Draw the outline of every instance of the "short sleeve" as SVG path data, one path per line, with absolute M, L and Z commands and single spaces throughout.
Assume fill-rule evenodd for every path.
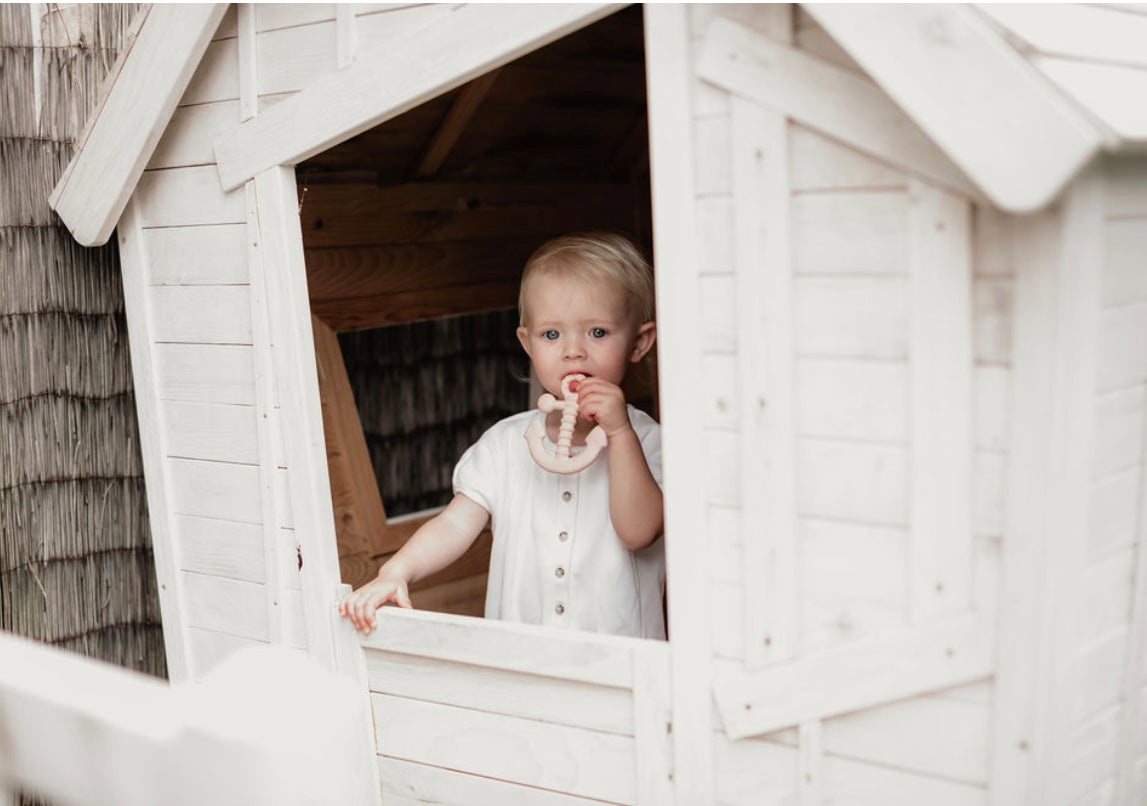
M 492 449 L 492 440 L 485 436 L 466 450 L 454 468 L 452 483 L 454 494 L 461 493 L 481 506 L 489 512 L 493 512 L 499 463 L 495 460 Z
M 660 429 L 659 424 L 645 413 L 636 410 L 640 417 L 639 422 L 635 424 L 639 439 L 649 470 L 659 487 L 663 487 L 662 464 L 662 451 Z M 631 420 L 635 419 L 631 412 Z

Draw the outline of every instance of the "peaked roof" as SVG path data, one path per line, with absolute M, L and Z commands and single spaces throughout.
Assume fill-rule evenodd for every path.
M 1027 212 L 1047 206 L 1096 153 L 1144 146 L 1147 137 L 1147 6 L 1002 5 L 808 4 L 806 10 L 935 145 L 981 195 L 1008 212 Z M 418 74 L 382 91 L 379 76 L 403 75 L 402 65 L 426 54 L 427 41 L 416 41 L 394 51 L 360 59 L 335 73 L 316 77 L 315 84 L 219 138 L 215 146 L 223 187 L 232 188 L 271 164 L 291 164 L 615 10 L 605 5 L 547 6 L 480 4 L 459 8 L 443 26 L 429 29 L 439 46 L 434 74 Z M 93 246 L 107 241 L 228 5 L 157 4 L 148 9 L 135 41 L 121 56 L 83 138 L 49 201 L 79 242 Z M 473 30 L 499 31 L 497 37 L 473 37 Z

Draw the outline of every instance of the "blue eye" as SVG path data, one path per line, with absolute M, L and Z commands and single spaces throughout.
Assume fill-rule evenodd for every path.
M 604 328 L 598 327 L 594 327 L 589 332 L 591 336 L 596 339 L 604 338 L 607 334 L 607 332 Z
M 559 336 L 558 331 L 551 329 L 545 331 L 541 334 L 543 339 L 550 340 L 556 340 Z

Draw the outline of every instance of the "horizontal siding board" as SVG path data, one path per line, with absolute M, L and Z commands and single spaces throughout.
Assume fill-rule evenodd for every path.
M 146 230 L 143 235 L 148 258 L 148 284 L 153 285 L 214 285 L 247 284 L 250 276 L 247 261 L 247 233 L 245 224 L 225 224 L 215 226 L 160 228 Z
M 182 515 L 175 517 L 176 554 L 180 570 L 264 584 L 266 577 L 266 566 L 261 525 Z
M 883 525 L 904 525 L 907 520 L 907 452 L 904 447 L 802 438 L 797 440 L 797 488 L 799 513 L 804 516 L 846 520 Z
M 379 754 L 581 796 L 625 804 L 635 803 L 635 756 L 633 739 L 604 733 L 378 694 L 371 695 Z
M 1005 513 L 1007 460 L 1005 455 L 995 452 L 976 451 L 973 455 L 972 504 L 972 534 L 989 537 L 998 537 L 1003 535 Z
M 217 136 L 240 124 L 239 101 L 230 100 L 176 108 L 174 113 L 147 165 L 147 169 L 157 169 L 206 165 L 214 163 L 213 141 Z
M 790 125 L 790 178 L 792 189 L 797 192 L 849 189 L 883 190 L 905 190 L 908 177 L 902 172 L 803 126 Z
M 149 289 L 148 295 L 153 312 L 152 338 L 157 342 L 167 342 L 201 344 L 233 344 L 248 345 L 252 344 L 250 292 L 247 286 L 235 285 L 203 286 L 155 286 Z
M 250 523 L 261 523 L 259 471 L 257 466 L 181 459 L 167 459 L 167 464 L 172 511 L 176 514 L 191 515 Z
M 1147 302 L 1147 218 L 1109 221 L 1105 223 L 1103 236 L 1104 265 L 1102 277 L 1101 300 L 1104 306 L 1117 306 L 1126 304 Z
M 385 806 L 401 806 L 431 803 L 446 806 L 580 806 L 593 806 L 602 802 L 536 788 L 524 786 L 429 765 L 419 764 L 380 755 L 377 761 Z
M 236 38 L 217 39 L 210 44 L 180 102 L 181 106 L 191 105 L 238 99 L 239 95 L 238 75 L 238 43 Z
M 1134 590 L 1136 553 L 1130 546 L 1102 558 L 1087 568 L 1083 576 L 1080 592 L 1081 605 L 1077 617 L 1077 633 L 1074 637 L 1077 644 L 1091 643 L 1103 636 L 1128 627 L 1132 616 L 1132 605 Z
M 315 76 L 335 70 L 337 66 L 337 40 L 336 27 L 333 16 L 327 21 L 259 33 L 256 40 L 258 93 L 262 95 L 296 91 L 306 86 Z
M 166 453 L 170 457 L 248 464 L 258 464 L 257 427 L 254 407 L 248 406 L 176 401 L 163 401 L 162 405 L 167 434 Z
M 792 200 L 792 259 L 794 272 L 808 274 L 902 275 L 907 264 L 907 203 L 905 193 L 857 191 L 849 193 L 822 193 L 796 195 Z
M 998 452 L 1006 451 L 1008 443 L 1009 423 L 1008 424 L 1011 376 L 1009 368 L 999 366 L 978 366 L 973 368 L 973 434 L 975 447 L 980 450 Z
M 218 170 L 214 165 L 145 171 L 136 187 L 135 196 L 142 224 L 145 228 L 175 226 L 192 226 L 216 224 L 241 224 L 246 222 L 245 195 L 241 190 L 224 193 L 220 186 Z
M 736 342 L 735 285 L 731 275 L 709 275 L 701 277 L 698 284 L 697 295 L 700 307 L 700 319 L 702 350 L 704 354 L 720 353 L 734 355 Z
M 797 426 L 800 435 L 809 436 L 899 442 L 907 441 L 908 413 L 908 365 L 898 362 L 834 360 L 830 359 L 804 358 L 795 361 Z
M 1137 303 L 1103 310 L 1099 317 L 1099 341 L 1096 365 L 1096 392 L 1108 392 L 1147 382 L 1147 303 Z
M 1135 386 L 1130 388 L 1098 396 L 1095 403 L 1093 430 L 1094 445 L 1091 460 L 1091 479 L 1097 480 L 1132 469 L 1143 460 L 1143 428 L 1147 403 L 1147 387 Z
M 827 356 L 901 360 L 907 357 L 907 315 L 906 284 L 902 278 L 824 278 L 804 275 L 794 278 L 794 343 L 798 356 Z
M 1131 545 L 1135 542 L 1140 486 L 1141 468 L 1136 467 L 1129 471 L 1093 484 L 1089 492 L 1087 510 L 1087 547 L 1089 556 L 1095 558 L 1107 552 Z
M 1072 678 L 1068 701 L 1063 705 L 1067 708 L 1069 724 L 1077 725 L 1093 718 L 1098 714 L 1119 704 L 1123 695 L 1123 686 L 1129 634 L 1129 629 L 1123 627 L 1088 645 L 1077 654 L 1071 667 Z
M 201 680 L 219 664 L 234 653 L 250 648 L 264 648 L 268 645 L 266 641 L 243 637 L 195 627 L 188 627 L 187 631 L 189 652 L 190 672 L 191 680 Z
M 187 625 L 202 629 L 260 641 L 269 640 L 269 630 L 266 585 L 193 573 L 183 572 L 179 580 L 183 588 Z
M 157 344 L 155 348 L 159 393 L 161 400 L 172 401 L 205 402 L 254 406 L 254 385 L 252 348 L 248 346 L 212 345 Z
M 973 356 L 976 363 L 994 365 L 1010 365 L 1012 358 L 1012 312 L 1014 296 L 1014 281 L 1010 279 L 997 279 L 977 278 L 973 286 Z

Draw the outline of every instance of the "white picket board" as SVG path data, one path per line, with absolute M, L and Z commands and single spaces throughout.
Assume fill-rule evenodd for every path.
M 628 736 L 634 736 L 634 710 L 631 692 L 625 689 L 520 673 L 492 667 L 480 667 L 432 658 L 368 650 L 365 654 L 370 690 L 375 693 L 439 703 L 459 707 Z
M 1010 365 L 1012 361 L 1013 340 L 1013 328 L 1012 313 L 1014 304 L 1015 282 L 1011 279 L 991 279 L 980 277 L 975 281 L 973 289 L 973 345 L 975 362 L 980 365 Z
M 1098 357 L 1095 379 L 1095 391 L 1102 393 L 1121 389 L 1147 381 L 1147 302 L 1104 309 L 1100 315 Z
M 166 460 L 167 473 L 169 480 L 171 509 L 177 514 L 202 516 L 251 523 L 261 523 L 257 466 L 171 458 Z
M 180 570 L 259 583 L 265 583 L 262 531 L 260 525 L 178 514 L 174 519 L 175 541 Z
M 906 282 L 901 278 L 869 277 L 822 277 L 805 275 L 794 278 L 794 344 L 798 356 L 829 356 L 883 359 L 906 359 L 908 352 L 908 290 Z
M 977 200 L 982 194 L 920 128 L 875 84 L 863 77 L 797 49 L 788 48 L 731 21 L 717 17 L 709 27 L 695 67 L 697 76 L 791 116 L 797 121 L 905 171 L 917 173 Z
M 1111 307 L 1133 303 L 1147 302 L 1147 219 L 1118 219 L 1106 221 L 1104 228 L 1104 255 L 1102 305 Z
M 212 143 L 215 137 L 235 126 L 240 121 L 237 101 L 229 100 L 177 108 L 156 147 L 147 166 L 149 170 L 210 164 L 215 162 Z
M 993 452 L 1005 452 L 1008 444 L 1010 387 L 1011 377 L 1010 371 L 1006 367 L 979 365 L 972 369 L 973 399 L 973 443 L 977 450 Z
M 157 385 L 160 399 L 168 401 L 208 402 L 228 404 L 254 405 L 254 387 L 251 346 L 221 345 L 156 344 L 154 348 L 156 365 Z
M 378 773 L 386 806 L 415 806 L 419 804 L 432 803 L 448 806 L 505 806 L 509 804 L 524 806 L 598 806 L 601 802 L 530 786 L 526 786 L 477 775 L 472 775 L 431 765 L 416 763 L 380 755 L 377 760 Z
M 799 433 L 803 436 L 840 438 L 906 444 L 908 436 L 908 367 L 902 362 L 869 360 L 861 361 L 809 357 L 795 361 L 796 408 Z
M 186 620 L 188 626 L 260 641 L 266 641 L 270 638 L 267 609 L 265 605 L 265 586 L 257 583 L 182 571 L 180 575 L 183 589 Z
M 346 69 L 319 76 L 298 94 L 266 111 L 215 142 L 223 187 L 230 189 L 276 165 L 293 165 L 363 131 L 392 118 L 487 71 L 605 16 L 613 9 L 597 6 L 564 6 L 559 14 L 557 5 L 543 11 L 527 6 L 492 6 L 475 5 L 451 8 L 451 14 L 423 31 L 429 35 L 406 39 L 387 51 L 364 56 Z M 433 56 L 426 51 L 428 41 L 437 45 Z
M 1143 145 L 1147 140 L 1147 114 L 1140 104 L 1128 101 L 1142 96 L 1147 90 L 1147 70 L 1140 66 L 1126 67 L 1109 63 L 1096 63 L 1080 62 L 1073 58 L 1034 56 L 1031 61 L 1051 82 L 1080 107 L 1099 121 L 1116 136 L 1117 140 L 1106 144 L 1111 149 Z
M 1064 4 L 1031 5 L 1017 4 L 977 4 L 977 9 L 1044 54 L 1072 57 L 1086 61 L 1117 62 L 1147 67 L 1147 57 L 1141 45 L 1147 37 L 1147 18 L 1100 5 Z
M 1086 542 L 1089 558 L 1096 558 L 1105 553 L 1131 545 L 1135 542 L 1138 519 L 1138 504 L 1143 471 L 1142 466 L 1136 466 L 1126 471 L 1092 484 L 1087 492 Z
M 797 489 L 798 510 L 801 515 L 852 521 L 876 525 L 904 526 L 908 518 L 908 452 L 904 447 L 885 444 L 799 438 L 796 447 Z
M 839 190 L 890 191 L 906 190 L 907 177 L 902 171 L 840 143 L 802 125 L 792 124 L 789 129 L 791 161 L 790 165 L 792 189 L 796 192 Z
M 248 464 L 258 464 L 255 409 L 249 406 L 177 401 L 165 401 L 161 404 L 167 426 L 166 452 L 168 457 Z
M 224 193 L 220 187 L 216 167 L 208 165 L 144 172 L 137 185 L 135 198 L 139 207 L 143 227 L 192 226 L 211 224 L 241 224 L 246 222 L 243 192 Z
M 1001 208 L 1019 213 L 1032 211 L 1048 203 L 1100 148 L 1100 135 L 1083 115 L 1055 94 L 1031 81 L 1031 69 L 1023 57 L 1007 46 L 998 33 L 972 10 L 955 6 L 875 6 L 870 8 L 810 5 L 806 9 L 976 184 Z
M 249 289 L 245 286 L 233 285 L 214 286 L 200 285 L 196 286 L 155 286 L 149 289 L 148 295 L 154 318 L 153 337 L 157 343 L 226 344 L 250 345 L 252 341 Z
M 903 275 L 906 269 L 908 254 L 908 207 L 906 195 L 897 191 L 866 191 L 801 193 L 792 198 L 792 269 L 799 274 L 858 275 Z
M 217 226 L 154 228 L 144 231 L 143 238 L 147 256 L 147 282 L 151 285 L 200 285 L 245 284 L 249 282 L 249 272 L 246 260 L 246 226 L 241 224 L 226 224 Z
M 189 106 L 237 100 L 239 96 L 238 72 L 238 45 L 233 33 L 232 37 L 214 40 L 207 48 L 189 84 L 180 101 L 180 106 Z
M 1097 481 L 1112 475 L 1121 474 L 1143 461 L 1142 444 L 1144 425 L 1144 413 L 1147 408 L 1147 389 L 1142 386 L 1134 386 L 1129 388 L 1096 397 L 1094 411 L 1094 431 L 1095 439 L 1091 459 L 1091 480 Z
M 624 804 L 635 804 L 635 775 L 636 763 L 633 740 L 627 737 L 421 701 L 376 694 L 371 695 L 379 754 L 562 792 Z

